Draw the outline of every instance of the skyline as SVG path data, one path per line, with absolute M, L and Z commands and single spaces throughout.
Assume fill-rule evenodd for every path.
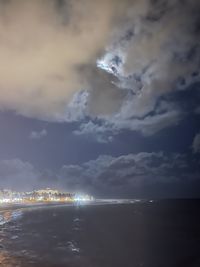
M 18 192 L 6 189 L 1 189 L 0 192 L 0 204 L 25 204 L 44 203 L 76 203 L 80 202 L 85 203 L 92 201 L 95 201 L 93 197 L 86 194 L 80 194 L 72 192 L 61 191 L 54 189 L 48 188 L 44 188 L 46 189 L 40 189 L 27 192 Z

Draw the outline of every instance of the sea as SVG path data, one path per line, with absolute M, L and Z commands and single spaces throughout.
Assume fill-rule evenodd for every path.
M 0 267 L 42 267 L 200 267 L 200 200 L 178 200 L 152 200 L 100 201 L 88 203 L 66 204 L 59 205 L 55 204 L 49 205 L 25 206 L 12 206 L 0 207 Z

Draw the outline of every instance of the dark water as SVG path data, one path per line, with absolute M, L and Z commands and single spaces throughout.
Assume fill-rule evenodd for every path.
M 174 200 L 172 201 L 159 201 L 130 204 L 74 206 L 67 206 L 47 207 L 31 209 L 6 210 L 1 211 L 0 224 L 0 267 L 27 267 L 31 266 L 46 267 L 72 267 L 70 266 L 98 267 L 200 267 L 200 201 L 196 200 Z

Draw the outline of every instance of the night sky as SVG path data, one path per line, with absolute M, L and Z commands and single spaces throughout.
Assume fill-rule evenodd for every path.
M 181 198 L 200 197 L 200 1 L 196 0 L 28 0 L 0 0 L 0 188 L 8 188 L 19 191 L 50 187 L 71 191 L 89 193 L 96 197 L 143 198 Z

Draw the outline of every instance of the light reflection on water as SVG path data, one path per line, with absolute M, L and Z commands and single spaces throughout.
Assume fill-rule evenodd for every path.
M 21 266 L 18 264 L 20 264 L 19 260 L 15 259 L 17 258 L 11 257 L 11 255 L 10 254 L 3 250 L 4 251 L 0 251 L 0 266 L 3 267 L 11 267 L 16 266 L 14 267 Z
M 68 239 L 63 240 L 62 235 L 52 235 L 52 230 L 54 230 L 54 224 L 47 228 L 43 229 L 42 236 L 37 233 L 36 229 L 32 229 L 29 231 L 24 230 L 24 228 L 21 229 L 22 224 L 24 227 L 24 222 L 20 219 L 25 216 L 27 224 L 42 223 L 43 226 L 43 215 L 40 219 L 40 206 L 38 209 L 38 218 L 26 216 L 28 211 L 33 211 L 35 208 L 24 207 L 26 208 L 19 208 L 15 210 L 8 210 L 8 209 L 0 211 L 0 267 L 26 267 L 34 265 L 41 261 L 41 262 L 46 261 L 47 263 L 52 260 L 54 256 L 49 255 L 49 251 L 41 253 L 37 250 L 37 245 L 40 245 L 41 251 L 46 248 L 49 244 L 44 242 L 50 242 L 51 244 L 51 239 L 54 239 L 54 246 L 49 248 L 54 255 L 62 257 L 62 263 L 67 263 L 78 260 L 81 251 L 78 244 L 71 235 Z M 80 230 L 80 225 L 81 220 L 76 215 L 72 221 L 71 230 L 73 231 L 71 232 Z M 56 210 L 52 211 L 54 212 L 49 212 L 50 218 L 52 217 L 55 222 L 58 222 L 57 217 L 58 215 Z M 32 241 L 36 245 L 33 249 L 30 245 Z M 48 207 L 44 207 L 45 210 L 48 211 Z
M 19 263 L 19 261 L 14 257 L 10 255 L 6 249 L 6 244 L 10 238 L 11 242 L 12 240 L 17 239 L 17 235 L 11 236 L 9 239 L 5 232 L 9 229 L 9 230 L 13 230 L 13 227 L 8 225 L 10 222 L 15 221 L 21 218 L 22 216 L 22 212 L 19 208 L 19 210 L 5 210 L 0 212 L 0 266 L 3 267 L 20 266 Z M 14 230 L 16 230 L 18 228 L 14 226 Z
M 164 266 L 177 267 L 200 266 L 199 249 L 199 232 L 200 218 L 198 215 L 199 205 L 199 201 L 148 201 L 145 203 L 133 203 L 126 205 L 111 205 L 71 206 L 47 207 L 34 209 L 30 208 L 11 210 L 0 211 L 1 218 L 0 231 L 0 267 L 92 267 L 127 267 L 140 266 L 147 267 Z M 184 229 L 184 234 L 180 234 L 180 229 Z
M 22 214 L 22 211 L 20 210 L 6 210 L 0 213 L 0 226 L 1 226 L 13 220 L 17 220 L 17 219 L 21 218 Z

